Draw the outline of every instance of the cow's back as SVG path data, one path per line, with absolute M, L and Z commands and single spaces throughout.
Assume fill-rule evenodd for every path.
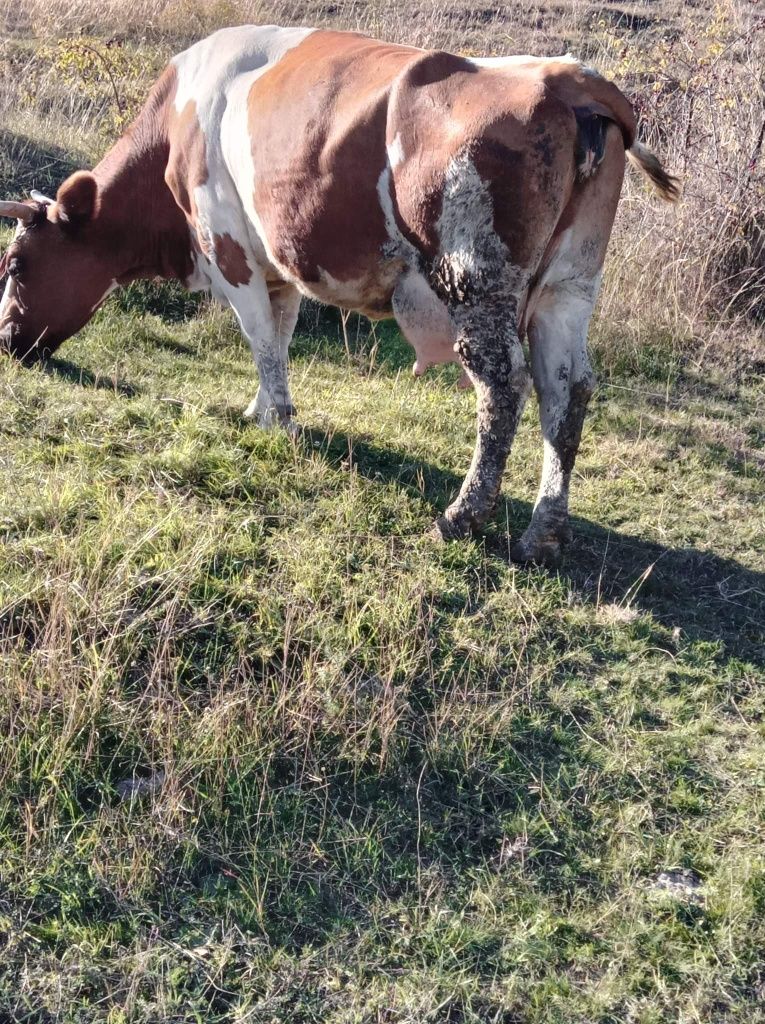
M 309 28 L 288 28 L 272 25 L 261 26 L 245 25 L 220 29 L 177 55 L 171 61 L 177 76 L 175 103 L 176 110 L 181 111 L 190 101 L 195 104 L 201 125 L 209 134 L 212 141 L 214 131 L 219 129 L 222 112 L 231 101 L 231 88 L 238 80 L 247 79 L 251 85 L 253 77 L 274 65 L 291 49 L 298 45 L 316 30 Z M 210 118 L 217 118 L 217 123 L 211 123 Z

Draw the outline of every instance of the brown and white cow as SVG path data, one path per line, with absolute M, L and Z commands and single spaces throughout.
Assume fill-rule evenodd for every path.
M 0 345 L 21 359 L 46 355 L 82 327 L 113 288 L 139 278 L 178 279 L 191 289 L 208 289 L 234 309 L 260 374 L 257 396 L 247 411 L 262 422 L 289 425 L 294 412 L 288 381 L 288 350 L 302 295 L 378 317 L 393 316 L 416 352 L 415 374 L 437 363 L 458 361 L 477 394 L 477 444 L 461 492 L 435 525 L 441 537 L 463 536 L 493 513 L 507 457 L 532 379 L 538 394 L 544 443 L 542 482 L 531 523 L 513 550 L 518 560 L 554 560 L 567 533 L 569 481 L 594 380 L 585 342 L 622 181 L 626 153 L 668 199 L 677 198 L 676 183 L 637 138 L 631 104 L 616 87 L 571 57 L 473 59 L 376 41 L 355 33 L 255 26 L 223 29 L 172 59 L 132 127 L 91 172 L 79 171 L 60 186 L 55 202 L 34 193 L 29 201 L 0 203 L 0 214 L 18 218 L 18 230 L 0 266 L 9 276 L 0 308 Z M 521 346 L 529 338 L 530 373 Z

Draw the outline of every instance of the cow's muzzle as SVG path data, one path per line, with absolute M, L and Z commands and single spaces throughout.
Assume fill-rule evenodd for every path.
M 43 347 L 37 344 L 30 345 L 25 342 L 18 327 L 12 323 L 8 323 L 0 327 L 0 354 L 8 355 L 26 364 L 32 364 L 44 358 L 48 353 Z
M 14 354 L 14 332 L 12 324 L 8 324 L 0 327 L 0 351 L 4 354 Z

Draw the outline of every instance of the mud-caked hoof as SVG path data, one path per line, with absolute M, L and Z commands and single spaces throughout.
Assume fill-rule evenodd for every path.
M 472 532 L 472 525 L 468 517 L 454 517 L 442 516 L 435 520 L 427 534 L 439 542 L 462 539 L 469 537 Z
M 536 531 L 528 529 L 512 547 L 510 553 L 512 561 L 521 564 L 534 564 L 554 568 L 559 565 L 563 551 L 572 539 L 571 529 L 567 523 L 560 526 L 554 531 Z
M 283 430 L 292 438 L 297 438 L 303 433 L 303 426 L 297 421 L 291 418 L 290 418 L 280 423 Z
M 529 543 L 521 539 L 512 546 L 510 556 L 513 562 L 524 565 L 538 565 L 553 569 L 559 565 L 562 554 L 560 542 L 549 540 L 545 542 Z

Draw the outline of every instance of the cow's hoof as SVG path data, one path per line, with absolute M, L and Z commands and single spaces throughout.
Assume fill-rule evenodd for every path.
M 462 517 L 452 519 L 445 516 L 440 516 L 432 525 L 428 533 L 429 536 L 440 542 L 444 542 L 469 537 L 472 531 L 470 522 L 466 519 Z
M 258 401 L 257 397 L 251 401 L 242 414 L 245 419 L 254 420 L 258 423 L 259 416 Z
M 301 427 L 293 418 L 296 411 L 292 405 L 281 411 L 276 407 L 272 406 L 259 409 L 255 398 L 244 411 L 243 415 L 245 419 L 253 420 L 262 430 L 274 430 L 280 428 L 284 429 L 290 436 L 295 437 L 301 432 Z
M 513 562 L 523 565 L 536 565 L 548 568 L 556 568 L 560 563 L 562 550 L 560 543 L 556 540 L 549 540 L 544 542 L 532 543 L 526 542 L 522 538 L 511 547 L 510 556 Z
M 534 564 L 550 568 L 554 568 L 559 565 L 564 548 L 569 544 L 572 538 L 570 527 L 566 523 L 555 530 L 542 531 L 529 528 L 512 547 L 510 554 L 512 561 L 521 564 Z

